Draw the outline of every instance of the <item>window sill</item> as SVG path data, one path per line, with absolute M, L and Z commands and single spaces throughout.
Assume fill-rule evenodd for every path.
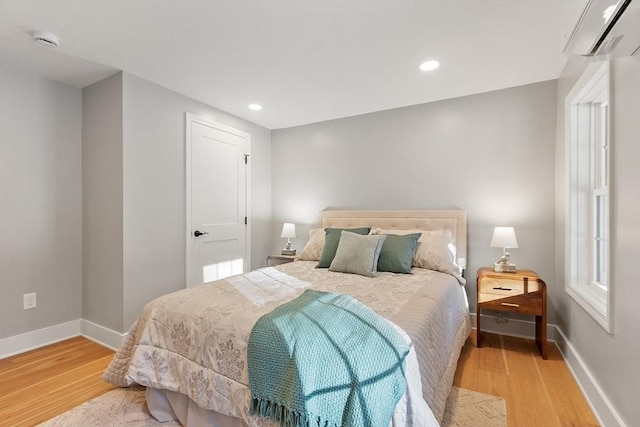
M 594 284 L 582 284 L 578 285 L 567 285 L 565 289 L 568 294 L 586 311 L 595 319 L 597 323 L 605 329 L 609 334 L 613 334 L 612 324 L 608 311 L 607 292 Z

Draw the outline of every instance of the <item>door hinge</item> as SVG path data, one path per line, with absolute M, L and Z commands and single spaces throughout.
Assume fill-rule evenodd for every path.
M 246 216 L 244 218 L 244 224 L 247 225 L 248 224 L 248 220 Z
M 244 157 L 244 163 L 247 164 L 248 164 L 248 159 L 249 155 L 247 154 L 245 154 Z

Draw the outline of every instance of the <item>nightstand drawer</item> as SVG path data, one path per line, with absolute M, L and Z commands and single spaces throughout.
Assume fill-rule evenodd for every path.
M 481 302 L 481 307 L 484 309 L 490 309 L 499 311 L 512 312 L 535 315 L 540 315 L 543 309 L 543 305 L 541 295 L 524 294 L 526 295 L 521 295 L 494 299 L 492 298 Z
M 486 294 L 491 294 L 503 296 L 510 296 L 539 291 L 540 287 L 539 283 L 535 280 L 528 280 L 527 285 L 525 290 L 525 283 L 523 278 L 511 280 L 500 278 L 493 278 L 489 277 L 481 280 L 480 283 L 480 292 Z

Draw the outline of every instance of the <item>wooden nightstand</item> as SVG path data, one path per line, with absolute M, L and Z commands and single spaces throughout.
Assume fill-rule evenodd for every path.
M 490 309 L 498 311 L 522 313 L 535 316 L 536 343 L 543 359 L 547 359 L 547 306 L 546 283 L 532 270 L 518 270 L 514 273 L 497 273 L 491 268 L 480 268 L 477 273 L 477 308 L 476 312 L 477 326 L 477 347 L 481 347 L 481 331 L 480 322 L 482 309 Z
M 267 267 L 274 266 L 286 263 L 292 262 L 294 261 L 296 256 L 294 255 L 269 255 L 266 260 L 266 265 Z

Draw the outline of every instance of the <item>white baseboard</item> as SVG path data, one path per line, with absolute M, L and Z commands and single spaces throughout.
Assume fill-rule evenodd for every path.
M 0 340 L 0 359 L 31 350 L 47 345 L 51 344 L 80 335 L 81 331 L 80 324 L 80 319 L 67 322 L 36 330 L 5 338 Z
M 572 373 L 600 424 L 604 426 L 609 426 L 626 427 L 626 425 L 582 359 L 560 328 L 556 327 L 556 343 Z
M 119 349 L 125 335 L 84 319 L 75 320 L 5 338 L 0 340 L 0 359 L 8 357 L 48 345 L 81 335 L 97 343 L 113 350 Z
M 81 334 L 85 337 L 115 351 L 120 347 L 126 334 L 120 333 L 105 327 L 84 319 L 81 319 Z
M 602 426 L 626 427 L 626 425 L 580 356 L 561 330 L 555 325 L 547 325 L 547 336 L 549 341 L 554 341 L 563 355 L 568 367 L 599 422 Z M 505 323 L 499 323 L 494 320 L 495 316 L 482 314 L 481 330 L 503 335 L 535 339 L 535 322 L 511 318 Z M 472 325 L 476 326 L 476 313 L 471 313 Z

